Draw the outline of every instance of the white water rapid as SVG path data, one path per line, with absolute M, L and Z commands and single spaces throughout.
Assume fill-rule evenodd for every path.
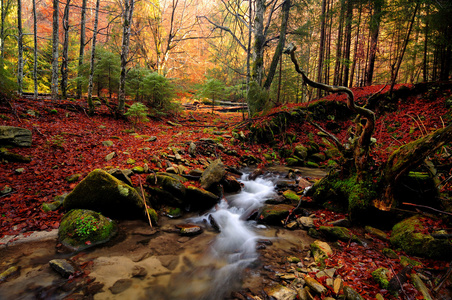
M 228 196 L 209 212 L 200 217 L 189 220 L 195 223 L 212 223 L 211 219 L 213 219 L 220 232 L 214 240 L 211 246 L 209 253 L 211 257 L 205 259 L 214 261 L 218 267 L 210 273 L 211 279 L 208 290 L 202 295 L 200 299 L 222 299 L 232 289 L 239 287 L 241 274 L 245 268 L 257 259 L 256 244 L 260 237 L 255 233 L 254 229 L 259 226 L 254 222 L 245 220 L 263 205 L 265 201 L 272 198 L 276 195 L 275 190 L 275 177 L 268 179 L 259 176 L 256 180 L 249 180 L 247 175 L 243 175 L 240 181 L 243 185 L 242 191 L 236 194 Z

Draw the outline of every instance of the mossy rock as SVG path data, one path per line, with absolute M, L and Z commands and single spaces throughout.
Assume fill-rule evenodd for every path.
M 186 195 L 186 190 L 184 184 L 180 181 L 174 176 L 167 173 L 163 173 L 165 174 L 158 174 L 156 178 L 154 174 L 147 176 L 146 180 L 149 184 L 160 187 L 163 190 L 167 192 L 172 194 L 175 197 L 179 199 L 184 199 Z
M 64 215 L 59 226 L 58 237 L 59 242 L 72 251 L 80 251 L 90 247 L 108 242 L 111 238 L 115 236 L 117 232 L 117 226 L 114 221 L 98 213 L 91 210 L 75 209 Z
M 398 223 L 393 227 L 390 241 L 393 246 L 400 248 L 408 254 L 423 257 L 435 259 L 450 259 L 452 256 L 452 247 L 450 239 L 436 239 L 430 235 L 422 233 L 424 227 L 420 216 L 413 216 Z
M 313 153 L 310 157 L 311 160 L 317 162 L 322 162 L 326 160 L 326 155 L 324 153 L 318 152 L 320 153 Z
M 31 162 L 31 158 L 18 154 L 10 152 L 5 148 L 0 148 L 0 158 L 1 158 L 9 162 L 30 163 L 28 162 Z
M 151 201 L 153 205 L 155 204 L 158 206 L 171 206 L 183 208 L 185 207 L 185 200 L 184 202 L 185 197 L 184 195 L 184 198 L 180 198 L 158 186 L 151 186 L 147 188 L 151 197 Z
M 261 210 L 259 214 L 258 220 L 263 223 L 273 225 L 282 225 L 282 223 L 289 214 L 291 210 L 293 210 L 294 206 L 293 205 L 281 204 L 274 205 L 266 204 Z
M 216 195 L 208 191 L 201 188 L 198 188 L 194 186 L 186 186 L 186 201 L 190 206 L 190 210 L 199 210 L 208 209 L 212 207 L 219 202 L 220 198 Z
M 325 226 L 319 226 L 319 231 L 325 235 L 330 239 L 335 241 L 336 240 L 346 241 L 345 242 L 352 240 L 351 241 L 361 244 L 362 244 L 362 241 L 354 234 L 348 229 L 344 227 L 338 226 L 331 227 Z
M 391 273 L 388 269 L 384 268 L 379 268 L 377 269 L 371 273 L 372 277 L 377 284 L 383 289 L 388 289 L 389 284 L 388 275 L 388 274 L 392 274 Z
M 144 204 L 142 198 L 134 188 L 102 170 L 96 169 L 91 172 L 76 186 L 72 192 L 68 194 L 64 201 L 63 205 L 66 210 L 77 209 L 88 209 L 96 211 L 110 217 L 127 218 L 142 218 L 144 215 Z
M 293 204 L 297 204 L 299 202 L 300 198 L 300 196 L 295 193 L 295 192 L 291 190 L 287 190 L 283 192 L 283 197 L 291 203 Z
M 298 159 L 294 157 L 290 157 L 286 159 L 286 165 L 289 166 L 302 166 L 303 164 L 303 162 Z
M 301 144 L 297 145 L 296 145 L 294 149 L 294 154 L 299 157 L 303 159 L 306 159 L 308 155 L 308 148 Z

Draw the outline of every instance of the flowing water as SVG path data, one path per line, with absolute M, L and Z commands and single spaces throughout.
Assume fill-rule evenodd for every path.
M 104 285 L 103 289 L 94 295 L 94 300 L 109 299 L 147 299 L 164 300 L 168 299 L 193 300 L 225 299 L 231 291 L 241 289 L 243 280 L 253 280 L 248 277 L 242 278 L 245 269 L 253 271 L 259 260 L 256 246 L 259 240 L 277 237 L 272 247 L 273 251 L 301 246 L 304 242 L 304 231 L 287 231 L 264 226 L 248 220 L 268 199 L 272 199 L 276 196 L 275 183 L 278 178 L 273 174 L 269 174 L 250 181 L 246 175 L 239 179 L 243 185 L 242 191 L 236 194 L 228 195 L 216 206 L 202 216 L 197 216 L 184 220 L 163 219 L 159 229 L 150 234 L 142 234 L 150 227 L 141 221 L 120 222 L 123 239 L 102 247 L 98 247 L 77 255 L 77 263 L 81 264 L 92 261 L 89 276 Z M 45 291 L 49 297 L 40 299 L 62 299 L 68 294 L 61 291 L 61 278 L 48 266 L 48 261 L 54 258 L 72 258 L 55 252 L 56 239 L 51 241 L 24 244 L 0 250 L 5 259 L 3 265 L 18 265 L 21 269 L 20 275 L 1 284 L 0 297 L 19 299 L 37 299 L 36 295 Z M 174 225 L 184 222 L 199 224 L 205 227 L 204 233 L 193 237 L 181 237 L 174 230 Z M 125 279 L 132 281 L 131 287 L 116 295 L 111 289 L 115 282 Z M 130 275 L 138 268 L 143 268 L 147 271 L 145 277 L 134 277 Z M 256 269 L 254 278 L 260 278 Z

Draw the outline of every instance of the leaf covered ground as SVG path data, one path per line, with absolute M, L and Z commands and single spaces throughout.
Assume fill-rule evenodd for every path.
M 171 147 L 186 150 L 189 142 L 208 137 L 224 144 L 225 148 L 235 150 L 238 155 L 228 155 L 222 152 L 217 152 L 227 166 L 242 167 L 240 157 L 253 155 L 261 160 L 260 168 L 267 164 L 263 154 L 271 154 L 279 163 L 284 164 L 284 157 L 277 157 L 278 148 L 291 147 L 281 139 L 272 146 L 230 140 L 233 131 L 247 134 L 246 123 L 240 113 L 218 113 L 212 114 L 208 111 L 185 111 L 167 118 L 153 118 L 136 126 L 126 120 L 113 118 L 106 106 L 97 107 L 95 116 L 88 117 L 85 103 L 78 101 L 61 101 L 17 99 L 0 104 L 0 124 L 30 129 L 33 134 L 33 145 L 29 148 L 13 148 L 8 151 L 31 157 L 31 163 L 0 162 L 0 190 L 9 185 L 13 191 L 0 197 L 0 237 L 39 230 L 56 229 L 64 212 L 63 208 L 45 213 L 40 206 L 44 203 L 52 202 L 55 197 L 70 192 L 78 182 L 67 182 L 68 175 L 81 174 L 79 181 L 94 169 L 114 167 L 124 169 L 146 164 L 154 171 L 164 171 L 165 167 L 156 164 L 156 157 L 164 162 L 166 156 L 172 154 Z M 372 151 L 372 157 L 377 164 L 385 160 L 391 152 L 398 147 L 444 126 L 452 122 L 451 110 L 446 107 L 446 100 L 451 97 L 451 89 L 430 89 L 426 93 L 401 99 L 394 111 L 378 114 L 374 136 L 378 140 Z M 344 244 L 337 245 L 344 251 L 337 251 L 334 257 L 324 262 L 328 265 L 343 266 L 338 271 L 348 284 L 361 293 L 373 297 L 380 290 L 369 275 L 369 269 L 384 266 L 397 272 L 401 268 L 380 254 L 380 248 L 388 247 L 388 242 L 379 241 L 375 250 L 356 245 Z M 443 195 L 451 197 L 452 183 L 451 146 L 447 145 L 430 158 L 442 166 L 440 177 Z M 308 133 L 319 132 L 312 125 L 305 123 L 289 125 L 285 132 L 294 132 L 298 138 L 293 144 L 306 142 Z M 363 104 L 370 95 L 381 91 L 382 86 L 353 89 L 358 103 Z M 422 260 L 423 268 L 436 276 L 448 266 L 443 262 Z M 253 122 L 265 122 L 271 114 L 281 110 L 289 110 L 304 104 L 286 104 L 255 118 Z M 348 139 L 347 130 L 353 120 L 340 123 L 341 131 L 336 135 L 343 144 Z M 319 211 L 323 224 L 340 217 L 328 211 Z M 188 169 L 205 168 L 199 162 L 191 159 L 185 150 L 183 157 L 192 161 Z M 411 285 L 406 285 L 405 292 L 410 297 L 420 297 Z M 328 95 L 326 99 L 346 102 L 345 95 Z M 112 152 L 117 153 L 112 160 L 106 162 L 105 157 Z M 113 146 L 103 146 L 102 141 L 113 141 Z M 138 176 L 146 175 L 136 175 L 131 178 L 138 187 Z M 325 128 L 330 120 L 317 122 Z M 134 160 L 134 164 L 127 163 L 130 158 Z M 154 135 L 155 141 L 147 140 Z M 20 168 L 25 170 L 21 173 L 16 172 Z M 388 293 L 383 291 L 386 296 L 391 297 Z

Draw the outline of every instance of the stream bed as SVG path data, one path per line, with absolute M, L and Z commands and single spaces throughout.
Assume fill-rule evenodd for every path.
M 245 176 L 240 179 L 244 187 L 240 193 L 228 195 L 216 206 L 202 215 L 184 216 L 184 220 L 161 217 L 159 227 L 152 228 L 144 221 L 119 221 L 120 233 L 115 239 L 105 245 L 74 254 L 58 253 L 56 246 L 56 231 L 46 234 L 43 239 L 36 238 L 1 246 L 0 251 L 0 266 L 2 271 L 11 265 L 19 267 L 19 271 L 0 285 L 0 299 L 63 299 L 68 296 L 72 299 L 79 299 L 92 295 L 94 299 L 188 299 L 208 300 L 213 299 L 231 299 L 231 291 L 246 290 L 256 293 L 272 283 L 272 278 L 266 275 L 267 271 L 275 272 L 289 255 L 307 256 L 309 245 L 313 240 L 302 230 L 291 231 L 282 228 L 260 225 L 253 221 L 246 221 L 247 217 L 262 206 L 266 200 L 276 197 L 275 184 L 278 177 L 271 173 L 251 181 Z M 80 276 L 76 278 L 64 279 L 49 266 L 49 261 L 56 258 L 69 259 L 80 268 Z M 204 228 L 203 233 L 195 236 L 181 236 L 175 226 L 182 223 L 198 224 Z

